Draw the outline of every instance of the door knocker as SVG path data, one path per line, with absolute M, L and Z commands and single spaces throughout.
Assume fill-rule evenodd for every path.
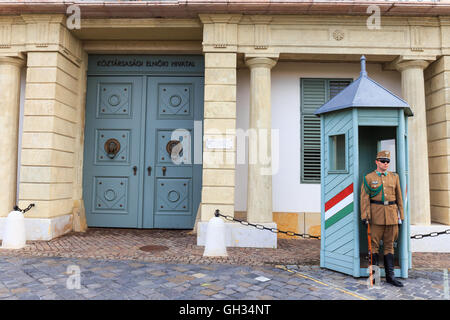
M 171 157 L 172 155 L 172 151 L 177 145 L 181 144 L 181 142 L 177 140 L 170 140 L 167 144 L 166 146 L 166 150 Z M 177 148 L 179 148 L 178 155 L 179 156 L 181 156 L 183 150 L 182 146 L 181 146 Z
M 106 141 L 104 147 L 105 151 L 110 159 L 114 159 L 114 158 L 117 154 L 119 151 L 121 146 L 120 145 L 119 141 L 116 139 L 111 138 Z

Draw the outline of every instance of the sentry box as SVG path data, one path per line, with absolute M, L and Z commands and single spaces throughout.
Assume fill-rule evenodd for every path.
M 408 147 L 407 118 L 413 114 L 407 103 L 367 76 L 364 55 L 361 59 L 361 72 L 359 77 L 329 101 L 318 108 L 315 114 L 320 117 L 321 133 L 321 241 L 320 266 L 357 277 L 369 276 L 368 269 L 369 264 L 368 251 L 367 228 L 362 226 L 359 201 L 361 184 L 365 175 L 376 169 L 375 158 L 379 150 L 391 150 L 391 162 L 389 170 L 396 172 L 399 176 L 403 194 L 405 219 L 399 227 L 399 237 L 394 245 L 395 266 L 394 271 L 396 277 L 407 278 L 411 263 L 409 210 L 407 188 L 409 183 L 408 170 Z M 385 275 L 382 265 L 384 259 L 380 259 L 381 276 Z M 383 249 L 381 244 L 379 256 L 383 255 Z

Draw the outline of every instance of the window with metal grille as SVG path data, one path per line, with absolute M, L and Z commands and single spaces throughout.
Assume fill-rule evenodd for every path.
M 301 78 L 301 106 L 300 115 L 301 141 L 301 183 L 320 183 L 320 118 L 314 115 L 314 111 L 336 95 L 353 81 L 352 79 L 332 79 L 310 78 Z

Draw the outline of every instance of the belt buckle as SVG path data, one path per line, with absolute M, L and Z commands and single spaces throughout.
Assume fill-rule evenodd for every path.
M 384 204 L 385 206 L 390 204 L 389 203 L 388 201 L 384 201 Z

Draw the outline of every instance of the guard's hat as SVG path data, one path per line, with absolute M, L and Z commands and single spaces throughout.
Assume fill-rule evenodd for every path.
M 390 161 L 390 151 L 384 150 L 379 152 L 378 151 L 376 158 L 377 159 L 389 159 Z

